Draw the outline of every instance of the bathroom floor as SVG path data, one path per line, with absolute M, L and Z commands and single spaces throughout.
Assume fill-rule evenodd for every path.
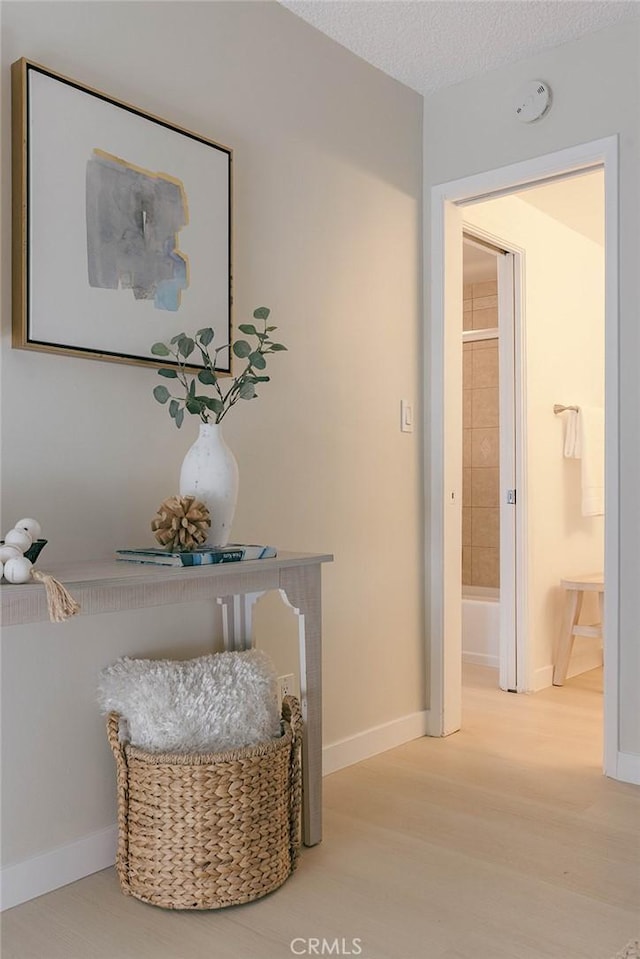
M 515 757 L 522 757 L 533 753 L 555 764 L 602 766 L 603 742 L 603 667 L 594 669 L 567 680 L 562 687 L 550 687 L 533 694 L 514 694 L 498 689 L 498 669 L 463 663 L 463 729 L 476 730 L 502 751 L 507 750 Z

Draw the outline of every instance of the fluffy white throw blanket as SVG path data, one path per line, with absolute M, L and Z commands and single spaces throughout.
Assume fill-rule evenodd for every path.
M 145 750 L 155 752 L 216 752 L 257 743 L 280 735 L 280 721 L 278 711 L 277 675 L 269 657 L 258 649 L 241 652 L 226 652 L 183 661 L 133 659 L 124 657 L 101 671 L 98 692 L 99 702 L 104 713 L 116 711 L 126 720 L 126 729 L 121 728 L 120 737 Z

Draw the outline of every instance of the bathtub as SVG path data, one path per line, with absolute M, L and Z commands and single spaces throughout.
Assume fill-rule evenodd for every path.
M 462 586 L 462 658 L 464 662 L 499 668 L 500 597 L 498 588 Z

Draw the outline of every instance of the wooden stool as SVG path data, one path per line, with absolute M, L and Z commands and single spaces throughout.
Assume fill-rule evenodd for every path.
M 583 636 L 603 638 L 604 606 L 604 574 L 598 573 L 561 580 L 561 586 L 566 592 L 565 607 L 562 627 L 558 640 L 554 660 L 553 685 L 560 686 L 564 684 L 575 636 Z M 600 615 L 600 622 L 592 625 L 578 625 L 585 592 L 597 592 Z

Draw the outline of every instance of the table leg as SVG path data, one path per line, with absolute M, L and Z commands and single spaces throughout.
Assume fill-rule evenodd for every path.
M 321 665 L 322 661 L 321 644 L 321 569 L 319 565 L 298 567 L 282 570 L 280 580 L 282 597 L 298 616 L 299 638 L 301 706 L 303 722 L 302 763 L 303 797 L 302 836 L 305 845 L 313 846 L 322 840 L 322 684 Z
M 561 630 L 559 636 L 554 660 L 553 685 L 562 686 L 565 680 L 574 640 L 573 630 L 579 619 L 584 594 L 582 590 L 567 590 L 566 594 L 564 616 Z
M 223 638 L 225 651 L 240 651 L 252 648 L 253 618 L 252 620 L 253 607 L 258 599 L 263 596 L 265 591 L 257 591 L 243 594 L 218 597 L 217 602 L 222 607 L 223 625 Z

